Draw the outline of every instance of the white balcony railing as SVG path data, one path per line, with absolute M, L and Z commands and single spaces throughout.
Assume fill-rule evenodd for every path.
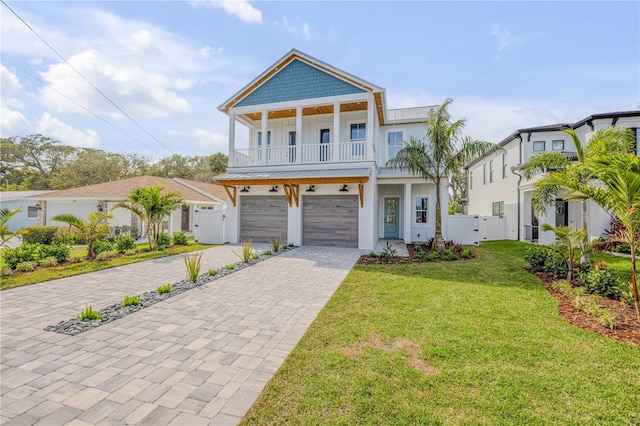
M 363 161 L 367 159 L 366 145 L 366 141 L 356 141 L 342 142 L 335 144 L 331 143 L 327 144 L 305 144 L 297 146 L 269 146 L 264 149 L 236 149 L 234 155 L 234 164 L 238 167 L 260 165 L 307 164 L 329 162 L 342 162 Z

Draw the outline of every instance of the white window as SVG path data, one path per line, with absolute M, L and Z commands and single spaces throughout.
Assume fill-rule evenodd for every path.
M 416 198 L 416 223 L 424 224 L 428 224 L 428 198 Z
M 504 201 L 499 201 L 501 202 L 493 202 L 492 205 L 492 215 L 494 216 L 503 217 L 504 215 Z
M 469 188 L 472 189 L 473 189 L 473 172 L 469 172 Z
M 557 151 L 563 151 L 564 149 L 564 140 L 553 140 L 552 143 L 552 150 Z
M 33 206 L 28 206 L 27 214 L 27 218 L 28 218 L 32 219 L 37 218 L 37 214 L 38 210 L 37 207 Z
M 388 157 L 389 160 L 395 158 L 400 150 L 402 149 L 403 143 L 403 131 L 391 131 L 387 133 Z
M 486 185 L 487 181 L 487 177 L 486 168 L 487 164 L 485 162 L 483 165 L 483 185 Z
M 502 156 L 502 177 L 504 180 L 507 176 L 507 153 L 503 153 Z
M 533 144 L 533 152 L 540 152 L 545 151 L 545 141 L 534 141 Z
M 489 182 L 492 183 L 493 183 L 494 170 L 493 165 L 493 160 L 490 160 L 489 165 Z

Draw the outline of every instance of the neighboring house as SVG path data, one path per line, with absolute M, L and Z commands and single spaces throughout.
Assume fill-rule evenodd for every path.
M 47 194 L 53 191 L 40 191 L 0 191 L 0 208 L 5 208 L 12 210 L 22 207 L 22 211 L 13 216 L 8 222 L 9 230 L 16 231 L 25 227 L 37 225 L 38 209 L 37 201 L 29 197 Z
M 545 214 L 539 215 L 532 209 L 533 184 L 539 177 L 527 182 L 521 175 L 521 167 L 536 153 L 546 151 L 558 151 L 575 158 L 576 154 L 571 137 L 562 130 L 573 128 L 584 146 L 597 130 L 614 125 L 631 128 L 636 136 L 636 151 L 640 156 L 640 131 L 640 111 L 627 111 L 592 115 L 573 124 L 559 124 L 521 129 L 516 131 L 499 143 L 506 152 L 494 152 L 476 160 L 467 165 L 469 191 L 468 214 L 503 216 L 505 221 L 507 239 L 537 242 L 546 245 L 556 240 L 551 231 L 544 232 L 540 229 L 544 222 L 554 226 L 570 226 L 582 227 L 582 210 L 581 203 L 568 203 L 559 195 L 554 205 Z M 600 237 L 604 231 L 610 228 L 610 216 L 593 202 L 587 201 L 587 208 L 589 237 L 593 239 Z
M 218 185 L 176 178 L 172 179 L 150 176 L 141 176 L 115 181 L 50 192 L 30 198 L 38 203 L 38 224 L 60 226 L 64 225 L 51 219 L 58 214 L 71 213 L 85 220 L 89 213 L 99 211 L 112 213 L 114 217 L 108 221 L 111 227 L 133 226 L 139 229 L 140 234 L 144 230 L 138 222 L 136 215 L 124 208 L 113 208 L 117 203 L 127 198 L 133 189 L 164 184 L 166 190 L 172 190 L 178 193 L 185 202 L 169 216 L 163 224 L 163 231 L 172 234 L 178 231 L 184 231 L 195 236 L 206 235 L 201 241 L 221 243 L 225 241 L 223 223 L 226 192 Z M 199 218 L 199 214 L 210 214 L 216 217 Z
M 406 242 L 426 241 L 435 234 L 435 186 L 409 173 L 384 167 L 389 158 L 393 158 L 411 136 L 423 139 L 429 107 L 387 110 L 384 89 L 296 50 L 292 50 L 220 106 L 219 110 L 229 116 L 229 159 L 228 172 L 213 179 L 226 189 L 229 200 L 226 214 L 229 240 L 233 242 L 249 238 L 263 243 L 275 238 L 298 245 L 318 245 L 349 247 L 371 250 L 380 238 L 402 239 Z M 237 122 L 248 128 L 248 146 L 240 149 L 236 145 Z M 448 199 L 442 199 L 443 233 L 446 229 Z M 442 193 L 447 195 L 446 182 L 442 182 Z

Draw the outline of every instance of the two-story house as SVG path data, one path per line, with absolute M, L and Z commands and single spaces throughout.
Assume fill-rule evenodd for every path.
M 372 249 L 380 238 L 401 239 L 407 242 L 429 240 L 435 233 L 435 186 L 405 171 L 383 167 L 387 161 L 395 156 L 409 137 L 424 138 L 426 118 L 430 107 L 387 110 L 385 89 L 293 49 L 221 105 L 218 109 L 229 116 L 229 172 L 214 179 L 227 190 L 226 231 L 230 243 L 250 238 L 257 242 L 267 242 L 275 238 L 298 245 L 318 245 Z M 248 146 L 236 146 L 239 125 L 248 129 Z M 448 199 L 442 199 L 443 233 L 446 229 Z M 447 195 L 446 182 L 442 182 L 442 193 Z
M 630 128 L 636 133 L 636 151 L 640 156 L 640 131 L 640 110 L 591 115 L 575 123 L 566 123 L 520 129 L 511 134 L 498 144 L 505 151 L 491 153 L 474 161 L 467 165 L 469 190 L 468 213 L 484 216 L 502 216 L 505 220 L 507 238 L 511 239 L 549 244 L 556 240 L 552 232 L 542 232 L 541 227 L 544 222 L 554 226 L 573 226 L 582 228 L 582 203 L 568 203 L 560 193 L 554 204 L 543 214 L 538 214 L 532 207 L 533 184 L 539 179 L 539 175 L 528 181 L 521 176 L 520 167 L 537 153 L 547 151 L 558 151 L 570 157 L 576 157 L 575 149 L 572 139 L 564 130 L 569 128 L 574 129 L 584 147 L 597 130 L 611 126 L 620 126 Z M 610 228 L 610 215 L 593 202 L 587 201 L 588 232 L 591 239 L 601 237 L 604 231 Z

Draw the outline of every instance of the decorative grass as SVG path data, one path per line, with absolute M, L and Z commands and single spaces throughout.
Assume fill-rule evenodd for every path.
M 358 265 L 350 273 L 272 380 L 244 420 L 243 424 L 629 424 L 639 424 L 638 396 L 640 392 L 640 348 L 575 327 L 561 318 L 557 311 L 558 304 L 536 277 L 525 272 L 524 242 L 494 242 L 474 249 L 477 258 L 462 262 L 427 263 L 408 265 Z

